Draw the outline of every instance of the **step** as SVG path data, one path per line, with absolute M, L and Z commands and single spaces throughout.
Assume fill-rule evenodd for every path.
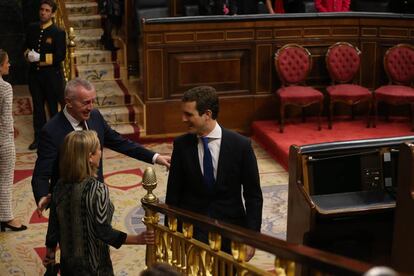
M 78 36 L 86 36 L 101 37 L 103 33 L 103 29 L 100 27 L 98 28 L 88 28 L 84 29 L 80 28 L 74 28 L 75 38 Z
M 81 35 L 83 36 L 75 36 L 75 40 L 74 40 L 76 45 L 76 49 L 89 49 L 89 51 L 94 50 L 101 49 L 103 46 L 100 41 L 100 36 L 85 36 Z
M 102 50 L 96 49 L 92 51 L 89 49 L 76 49 L 75 53 L 76 63 L 78 65 L 94 64 L 101 63 L 110 63 L 115 61 L 116 59 L 116 55 L 113 55 L 111 51 L 106 50 Z
M 107 122 L 112 125 L 126 123 L 135 123 L 138 121 L 138 117 L 143 115 L 142 114 L 138 108 L 138 107 L 131 105 L 127 105 L 129 106 L 106 107 L 100 107 L 96 106 L 99 110 Z
M 97 106 L 104 107 L 118 106 L 135 104 L 137 101 L 136 96 L 130 93 L 122 81 L 118 80 L 119 81 L 96 81 L 92 82 L 97 92 L 97 98 L 96 100 Z
M 86 16 L 82 15 L 82 16 L 77 15 L 75 16 L 69 16 L 68 18 L 72 27 L 77 28 L 97 28 L 101 27 L 101 15 L 96 15 Z
M 68 14 L 72 16 L 75 15 L 94 15 L 98 14 L 98 4 L 95 2 L 82 2 L 78 3 L 67 3 L 65 4 Z
M 129 123 L 122 123 L 124 124 L 119 124 L 111 125 L 111 127 L 119 133 L 123 135 L 124 137 L 138 142 L 138 140 L 145 132 L 142 126 L 137 125 L 139 124 Z
M 77 76 L 91 81 L 104 80 L 111 80 L 122 79 L 127 80 L 127 71 L 125 67 L 120 65 L 116 63 L 105 63 L 101 64 L 95 64 L 81 65 L 77 66 Z

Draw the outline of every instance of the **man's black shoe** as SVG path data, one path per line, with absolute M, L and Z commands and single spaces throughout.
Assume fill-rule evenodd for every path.
M 37 149 L 38 145 L 38 142 L 37 141 L 33 141 L 29 146 L 28 148 L 29 150 L 33 150 Z

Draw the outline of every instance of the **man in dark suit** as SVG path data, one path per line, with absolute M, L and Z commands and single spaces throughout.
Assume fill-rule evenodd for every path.
M 175 139 L 167 188 L 166 203 L 181 208 L 256 231 L 260 231 L 261 227 L 263 201 L 256 158 L 249 139 L 236 133 L 221 127 L 216 121 L 219 109 L 218 97 L 214 88 L 207 86 L 200 86 L 186 91 L 182 99 L 182 119 L 188 128 L 188 133 Z M 197 239 L 205 241 L 208 235 L 197 229 L 194 234 Z M 248 254 L 248 260 L 253 256 L 254 250 L 249 247 Z M 230 250 L 223 245 L 225 251 Z M 243 193 L 244 205 L 242 198 Z
M 40 214 L 50 201 L 50 194 L 59 177 L 59 153 L 60 147 L 66 135 L 72 131 L 87 129 L 96 131 L 101 145 L 128 156 L 149 163 L 155 163 L 169 167 L 170 161 L 170 157 L 161 155 L 153 152 L 130 140 L 126 139 L 109 126 L 99 111 L 92 107 L 96 98 L 96 91 L 92 84 L 88 81 L 77 78 L 68 82 L 65 91 L 65 99 L 66 103 L 65 108 L 45 124 L 40 134 L 39 145 L 37 153 L 38 157 L 36 161 L 32 179 L 32 187 L 35 199 L 38 206 L 38 213 Z M 102 157 L 101 159 L 98 174 L 98 179 L 103 183 Z
M 41 129 L 46 122 L 46 114 L 44 106 L 46 102 L 52 118 L 58 111 L 58 102 L 63 102 L 63 97 L 64 79 L 61 64 L 65 58 L 66 52 L 66 32 L 59 28 L 52 22 L 52 18 L 57 8 L 56 3 L 51 0 L 42 0 L 40 3 L 39 17 L 41 21 L 29 25 L 26 36 L 26 46 L 25 57 L 30 64 L 29 77 L 29 89 L 31 94 L 33 105 L 33 117 L 34 139 L 28 149 L 33 150 L 37 148 L 39 136 Z

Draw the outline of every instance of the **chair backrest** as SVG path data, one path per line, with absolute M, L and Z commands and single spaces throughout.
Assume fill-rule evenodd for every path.
M 407 44 L 398 44 L 387 50 L 387 51 L 384 57 L 384 67 L 387 74 L 389 78 L 391 83 L 411 86 L 414 81 L 414 46 Z
M 326 54 L 326 63 L 328 71 L 333 82 L 346 83 L 352 81 L 355 75 L 358 71 L 360 66 L 360 55 L 361 53 L 359 49 L 351 44 L 346 42 L 339 42 L 329 47 L 329 48 Z
M 278 50 L 274 58 L 276 70 L 278 74 L 283 85 L 290 85 L 303 83 L 306 79 L 311 69 L 312 64 L 311 55 L 309 51 L 303 47 L 297 44 L 287 44 Z

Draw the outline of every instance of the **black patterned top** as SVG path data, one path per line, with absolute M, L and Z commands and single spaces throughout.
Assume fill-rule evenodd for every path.
M 46 247 L 53 248 L 59 243 L 61 254 L 61 271 L 62 275 L 113 275 L 112 263 L 110 258 L 109 245 L 118 248 L 124 243 L 127 236 L 126 233 L 113 229 L 111 224 L 114 208 L 110 200 L 107 186 L 96 179 L 91 177 L 79 183 L 66 183 L 59 181 L 56 186 L 53 193 L 46 239 Z

